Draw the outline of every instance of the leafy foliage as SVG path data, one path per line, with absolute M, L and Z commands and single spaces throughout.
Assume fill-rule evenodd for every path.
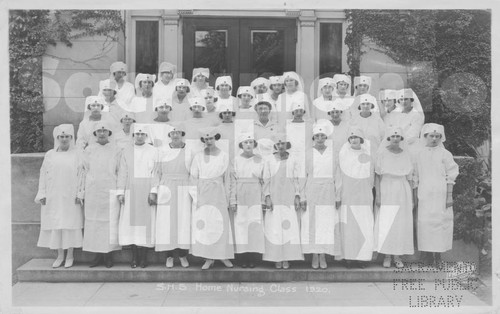
M 54 45 L 58 42 L 62 42 L 71 48 L 71 40 L 88 36 L 105 36 L 111 40 L 116 40 L 120 32 L 124 32 L 124 24 L 120 11 L 104 10 L 95 11 L 85 10 L 51 11 L 45 10 L 11 10 L 9 20 L 10 96 L 11 151 L 11 153 L 22 153 L 43 151 L 42 139 L 43 127 L 43 114 L 44 110 L 42 78 L 42 58 L 48 45 Z
M 454 189 L 454 212 L 455 216 L 454 223 L 454 239 L 462 239 L 466 242 L 473 242 L 481 250 L 483 255 L 487 255 L 491 250 L 492 229 L 491 218 L 492 211 L 491 200 L 492 196 L 491 173 L 488 169 L 482 171 L 481 162 L 472 158 L 457 158 L 456 161 L 459 165 L 460 169 L 460 174 L 456 181 Z
M 408 69 L 408 87 L 413 88 L 419 97 L 426 112 L 426 122 L 434 122 L 443 124 L 449 135 L 445 144 L 449 150 L 456 155 L 476 156 L 475 148 L 488 139 L 491 132 L 490 120 L 491 100 L 491 12 L 484 10 L 421 10 L 409 11 L 387 10 L 345 10 L 349 24 L 345 41 L 349 48 L 347 61 L 351 69 L 351 75 L 359 75 L 362 56 L 368 49 L 377 49 Z M 371 47 L 370 43 L 374 43 L 377 48 Z
M 9 43 L 10 69 L 10 112 L 11 134 L 11 153 L 42 151 L 42 127 L 43 99 L 41 61 L 47 45 L 53 41 L 49 31 L 50 20 L 48 11 L 36 11 L 11 11 L 9 25 L 10 30 Z

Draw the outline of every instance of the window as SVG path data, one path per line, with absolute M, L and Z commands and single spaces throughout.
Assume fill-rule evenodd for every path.
M 136 59 L 135 61 L 136 73 L 156 74 L 158 69 L 159 51 L 159 21 L 136 21 Z
M 320 61 L 319 72 L 321 77 L 332 76 L 337 73 L 341 73 L 342 65 L 342 23 L 320 23 Z

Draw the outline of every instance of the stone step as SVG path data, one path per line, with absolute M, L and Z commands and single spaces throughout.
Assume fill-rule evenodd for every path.
M 127 263 L 131 260 L 132 254 L 129 246 L 124 246 L 121 250 L 113 251 L 113 260 L 118 263 Z M 74 259 L 85 263 L 90 263 L 95 257 L 95 253 L 88 252 L 84 251 L 80 248 L 76 248 L 74 251 Z M 153 263 L 164 263 L 166 259 L 166 252 L 157 252 L 150 248 L 147 252 L 147 259 Z M 414 254 L 402 256 L 402 260 L 406 262 L 416 262 L 420 261 L 419 251 Z M 52 256 L 55 259 L 57 255 L 57 250 L 47 250 L 48 254 L 41 256 L 32 256 L 35 258 L 48 258 Z M 198 263 L 202 263 L 204 259 L 190 254 L 189 253 L 188 258 L 190 262 Z M 372 258 L 381 264 L 383 259 L 383 255 L 377 254 L 375 251 Z M 334 262 L 334 257 L 326 254 L 326 259 L 328 263 Z M 311 254 L 305 254 L 305 260 L 310 262 L 311 258 Z M 443 260 L 452 260 L 444 255 L 443 256 Z
M 347 269 L 341 262 L 330 263 L 328 269 L 312 269 L 309 263 L 303 262 L 291 262 L 291 266 L 288 270 L 274 268 L 272 263 L 264 262 L 258 267 L 252 269 L 239 267 L 227 268 L 218 260 L 210 270 L 201 270 L 201 264 L 195 263 L 188 268 L 183 268 L 179 265 L 177 260 L 174 268 L 167 269 L 163 263 L 155 263 L 143 269 L 141 268 L 131 269 L 128 263 L 117 263 L 110 269 L 101 266 L 90 269 L 88 263 L 80 262 L 67 269 L 63 267 L 55 269 L 52 268 L 53 259 L 33 259 L 17 269 L 18 280 L 26 282 L 280 282 L 303 281 L 334 282 L 407 282 L 414 280 L 432 281 L 446 278 L 446 273 L 431 267 L 426 267 L 412 263 L 407 267 L 402 269 L 390 268 L 384 268 L 378 263 L 369 263 L 365 269 Z

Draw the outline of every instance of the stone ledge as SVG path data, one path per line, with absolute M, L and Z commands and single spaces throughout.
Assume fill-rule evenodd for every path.
M 327 270 L 312 270 L 309 265 L 304 262 L 292 262 L 290 269 L 286 270 L 273 268 L 270 263 L 265 263 L 261 266 L 253 269 L 244 269 L 236 266 L 232 268 L 225 268 L 220 262 L 216 262 L 214 267 L 208 270 L 200 270 L 200 264 L 193 264 L 188 269 L 177 266 L 171 269 L 166 269 L 164 264 L 153 264 L 144 269 L 139 268 L 131 269 L 129 265 L 124 263 L 118 263 L 113 267 L 108 269 L 103 266 L 89 269 L 89 263 L 77 263 L 71 268 L 67 269 L 63 267 L 56 269 L 51 268 L 53 259 L 33 259 L 17 269 L 18 281 L 37 282 L 281 282 L 304 281 L 339 282 L 393 282 L 397 280 L 414 280 L 432 281 L 446 278 L 446 272 L 439 272 L 433 268 L 410 271 L 400 271 L 393 268 L 386 268 L 370 263 L 366 269 L 347 269 L 338 263 L 331 264 Z

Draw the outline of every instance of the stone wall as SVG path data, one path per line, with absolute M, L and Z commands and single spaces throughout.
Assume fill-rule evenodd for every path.
M 73 47 L 67 47 L 64 43 L 58 42 L 56 47 L 49 45 L 43 60 L 43 87 L 45 110 L 43 117 L 43 142 L 45 151 L 49 150 L 53 145 L 52 133 L 55 126 L 64 123 L 74 124 L 76 133 L 79 124 L 83 117 L 85 97 L 99 93 L 99 81 L 109 77 L 109 66 L 116 61 L 124 61 L 125 50 L 123 40 L 113 41 L 103 36 L 96 36 L 91 38 L 84 38 L 72 41 Z

